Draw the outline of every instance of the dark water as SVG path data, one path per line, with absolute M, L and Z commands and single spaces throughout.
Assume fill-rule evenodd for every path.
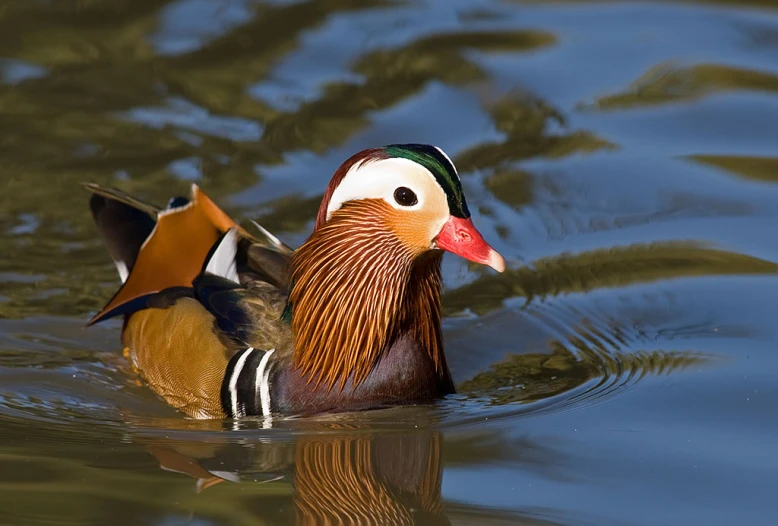
M 587 525 L 776 524 L 778 441 L 778 1 L 631 3 L 485 1 L 271 1 L 7 0 L 0 3 L 0 480 L 0 524 L 216 524 L 360 523 Z M 121 355 L 118 323 L 80 329 L 116 288 L 116 275 L 91 223 L 81 180 L 117 186 L 162 204 L 195 181 L 237 218 L 256 218 L 294 246 L 307 237 L 324 185 L 341 161 L 366 146 L 413 141 L 436 143 L 455 157 L 480 231 L 509 259 L 510 270 L 501 276 L 448 256 L 444 264 L 447 350 L 461 393 L 434 406 L 278 422 L 269 430 L 254 422 L 196 422 L 180 417 L 139 384 Z

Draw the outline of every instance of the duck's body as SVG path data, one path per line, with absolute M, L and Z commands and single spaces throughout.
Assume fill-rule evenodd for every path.
M 427 402 L 455 391 L 443 353 L 440 323 L 440 264 L 443 248 L 502 270 L 502 258 L 487 245 L 472 226 L 456 172 L 449 159 L 437 148 L 419 145 L 400 145 L 360 152 L 339 168 L 325 194 L 312 236 L 294 253 L 262 228 L 263 241 L 241 229 L 195 186 L 190 200 L 176 198 L 162 211 L 115 190 L 105 190 L 90 184 L 93 215 L 125 284 L 90 324 L 122 313 L 126 317 L 122 338 L 133 364 L 148 384 L 172 406 L 195 418 L 241 417 L 248 415 L 298 414 L 357 410 L 383 406 Z

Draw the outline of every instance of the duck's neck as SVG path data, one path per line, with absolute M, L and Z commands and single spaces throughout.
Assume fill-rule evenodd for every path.
M 440 271 L 441 253 L 436 251 L 419 256 L 406 249 L 382 218 L 380 204 L 362 203 L 336 211 L 330 220 L 318 227 L 307 241 L 295 252 L 292 262 L 293 287 L 290 293 L 289 302 L 295 349 L 294 363 L 310 381 L 331 387 L 336 384 L 344 385 L 350 378 L 355 387 L 365 380 L 382 355 L 400 337 L 411 337 L 426 351 L 441 377 L 449 375 L 442 348 L 440 296 L 441 278 Z

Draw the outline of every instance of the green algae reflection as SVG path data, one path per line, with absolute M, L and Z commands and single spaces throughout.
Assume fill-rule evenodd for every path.
M 470 284 L 445 292 L 443 304 L 446 312 L 450 315 L 468 308 L 479 315 L 501 307 L 504 300 L 515 297 L 524 297 L 529 302 L 534 298 L 579 292 L 608 287 L 617 287 L 666 279 L 711 275 L 758 275 L 778 273 L 778 264 L 752 256 L 713 248 L 694 242 L 661 242 L 649 244 L 639 244 L 558 256 L 537 260 L 529 266 L 508 270 L 502 274 L 484 273 Z
M 778 158 L 774 157 L 763 157 L 728 155 L 693 155 L 685 158 L 697 163 L 717 168 L 733 175 L 747 179 L 760 182 L 774 183 L 778 182 Z
M 713 94 L 739 91 L 766 92 L 778 93 L 778 76 L 764 72 L 715 64 L 703 64 L 687 67 L 682 67 L 666 64 L 652 68 L 623 92 L 603 97 L 596 101 L 595 108 L 604 111 L 646 107 L 650 106 L 697 100 Z

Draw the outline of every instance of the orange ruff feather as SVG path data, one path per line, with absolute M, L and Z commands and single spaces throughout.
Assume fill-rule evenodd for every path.
M 440 331 L 440 252 L 419 258 L 402 243 L 389 225 L 400 220 L 396 211 L 384 201 L 367 199 L 347 204 L 332 214 L 331 219 L 316 229 L 306 243 L 295 251 L 292 262 L 293 285 L 289 300 L 293 307 L 292 324 L 295 346 L 294 363 L 315 385 L 324 384 L 329 390 L 338 382 L 342 388 L 352 374 L 355 387 L 365 380 L 382 353 L 400 333 L 407 331 L 420 342 L 429 353 L 438 371 L 445 370 Z

